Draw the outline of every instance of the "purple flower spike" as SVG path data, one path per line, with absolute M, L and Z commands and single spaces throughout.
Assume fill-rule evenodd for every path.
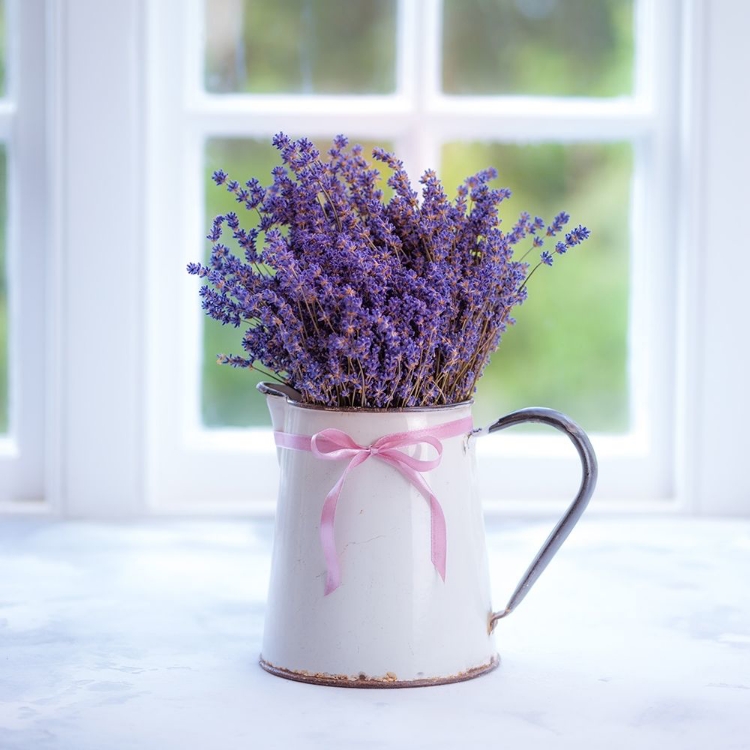
M 471 398 L 479 378 L 508 326 L 515 324 L 511 311 L 528 298 L 527 282 L 540 265 L 553 265 L 553 254 L 563 254 L 589 237 L 589 230 L 579 224 L 532 268 L 513 252 L 522 240 L 532 238 L 527 253 L 544 246 L 545 220 L 524 212 L 507 232 L 500 229 L 499 205 L 511 197 L 510 189 L 490 186 L 498 172 L 490 167 L 467 178 L 450 200 L 435 171 L 427 170 L 414 188 L 401 160 L 379 147 L 371 154 L 385 176 L 365 159 L 362 148 L 339 134 L 324 158 L 309 139 L 293 140 L 281 132 L 272 138 L 282 163 L 272 169 L 269 185 L 251 177 L 242 185 L 217 169 L 212 179 L 233 194 L 240 205 L 252 212 L 247 224 L 242 210 L 216 217 L 207 236 L 213 244 L 207 264 L 188 263 L 187 272 L 206 280 L 199 293 L 204 312 L 219 323 L 242 329 L 241 354 L 218 355 L 218 362 L 239 368 L 254 368 L 297 389 L 306 403 L 343 407 L 385 408 L 458 403 Z M 548 238 L 560 233 L 571 217 L 561 211 L 546 228 Z M 383 181 L 393 190 L 391 199 L 383 201 Z
M 590 231 L 585 227 L 579 225 L 578 227 L 566 235 L 566 244 L 571 247 L 579 244 L 590 237 Z

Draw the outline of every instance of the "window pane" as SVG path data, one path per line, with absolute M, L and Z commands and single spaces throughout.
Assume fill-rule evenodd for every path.
M 205 68 L 205 87 L 209 92 L 290 93 L 343 94 L 389 93 L 395 90 L 395 56 L 396 0 L 285 0 L 281 3 L 262 0 L 206 0 L 205 11 L 206 45 Z
M 443 89 L 448 94 L 485 95 L 617 96 L 631 93 L 633 84 L 633 0 L 445 0 L 443 31 Z
M 6 92 L 6 68 L 7 64 L 6 59 L 6 23 L 5 0 L 0 0 L 0 97 L 4 96 Z
M 243 330 L 224 325 L 204 316 L 203 323 L 203 345 L 201 409 L 203 423 L 208 427 L 270 425 L 265 402 L 255 390 L 255 385 L 266 378 L 253 371 L 217 364 L 216 359 L 218 353 L 242 354 L 241 345 Z M 245 229 L 257 226 L 257 214 L 246 211 L 225 188 L 216 186 L 210 177 L 216 169 L 222 169 L 229 173 L 230 178 L 243 182 L 255 176 L 266 186 L 272 182 L 271 170 L 280 163 L 278 151 L 271 145 L 270 138 L 260 139 L 215 138 L 207 141 L 205 159 L 206 231 L 214 216 L 232 211 L 237 213 Z M 366 156 L 376 144 L 390 150 L 393 145 L 387 142 L 372 143 L 352 137 L 351 142 L 362 143 Z M 324 155 L 330 147 L 332 137 L 316 139 L 316 145 Z M 241 257 L 241 253 L 226 234 L 222 239 Z M 383 186 L 387 201 L 391 189 Z M 206 258 L 210 253 L 210 243 L 208 243 Z
M 554 267 L 541 266 L 529 282 L 529 299 L 514 313 L 518 324 L 509 328 L 479 384 L 474 415 L 478 424 L 488 423 L 514 409 L 537 404 L 563 410 L 588 430 L 620 433 L 628 428 L 628 374 L 629 214 L 632 156 L 630 144 L 549 144 L 525 146 L 477 143 L 450 143 L 443 148 L 442 177 L 449 192 L 468 175 L 492 164 L 500 173 L 499 184 L 512 188 L 513 198 L 501 205 L 504 227 L 509 230 L 522 210 L 549 220 L 562 209 L 571 213 L 571 225 L 586 224 L 593 234 L 583 246 L 572 248 L 565 256 L 555 256 Z M 538 254 L 530 253 L 528 258 L 538 259 Z
M 7 433 L 8 429 L 8 318 L 7 293 L 6 243 L 7 211 L 7 187 L 6 150 L 4 145 L 0 144 L 0 434 Z

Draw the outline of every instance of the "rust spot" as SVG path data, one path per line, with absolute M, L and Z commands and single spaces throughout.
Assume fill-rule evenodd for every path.
M 486 673 L 496 668 L 499 663 L 499 657 L 495 656 L 486 664 L 446 677 L 423 678 L 414 680 L 399 680 L 396 674 L 392 672 L 386 672 L 384 676 L 369 676 L 361 672 L 357 675 L 353 676 L 325 673 L 312 673 L 306 670 L 292 670 L 274 665 L 267 661 L 261 656 L 259 662 L 261 667 L 268 672 L 277 676 L 296 681 L 336 687 L 373 688 L 419 687 L 452 683 L 468 680 Z

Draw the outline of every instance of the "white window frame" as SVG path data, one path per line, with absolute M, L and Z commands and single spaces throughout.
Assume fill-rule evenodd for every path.
M 454 139 L 510 141 L 632 141 L 634 150 L 633 222 L 636 227 L 659 226 L 657 216 L 674 213 L 669 178 L 677 152 L 668 144 L 678 112 L 678 96 L 667 85 L 676 78 L 679 59 L 678 35 L 663 34 L 679 20 L 677 2 L 637 2 L 636 23 L 638 38 L 635 96 L 610 99 L 448 97 L 439 91 L 440 2 L 398 3 L 397 92 L 389 96 L 210 95 L 202 87 L 201 0 L 191 0 L 183 27 L 175 21 L 175 7 L 160 6 L 171 27 L 170 68 L 159 66 L 164 75 L 153 100 L 172 145 L 160 140 L 158 151 L 166 171 L 158 194 L 175 175 L 184 189 L 178 199 L 186 216 L 178 254 L 162 254 L 173 270 L 203 255 L 205 231 L 202 160 L 204 139 L 215 136 L 270 138 L 276 131 L 299 132 L 302 119 L 306 135 L 315 136 L 343 132 L 362 138 L 392 141 L 413 176 L 440 162 L 440 143 Z M 181 334 L 161 338 L 155 351 L 170 352 L 162 361 L 184 362 L 181 388 L 162 364 L 150 382 L 161 416 L 152 434 L 150 455 L 159 455 L 148 473 L 158 508 L 193 508 L 203 503 L 234 509 L 248 503 L 251 493 L 268 505 L 273 500 L 277 478 L 273 465 L 273 443 L 263 430 L 204 430 L 199 415 L 200 312 L 195 285 L 178 278 L 171 293 L 163 294 L 165 279 L 161 277 L 153 314 L 158 319 L 176 306 L 184 323 Z M 674 380 L 674 351 L 665 343 L 674 323 L 672 298 L 658 299 L 656 289 L 674 293 L 672 252 L 659 255 L 648 250 L 669 245 L 663 229 L 650 233 L 650 248 L 643 247 L 644 231 L 635 234 L 632 278 L 632 330 L 643 328 L 644 321 L 656 320 L 647 339 L 631 337 L 633 428 L 627 436 L 592 435 L 602 466 L 599 497 L 629 501 L 673 498 L 673 401 L 668 388 Z M 577 469 L 574 451 L 560 436 L 502 435 L 479 446 L 503 484 L 485 467 L 484 491 L 487 498 L 568 498 L 575 487 Z M 164 52 L 165 36 L 158 33 L 153 41 Z M 252 491 L 242 479 L 252 475 Z
M 6 94 L 0 101 L 0 141 L 5 146 L 7 158 L 7 215 L 6 252 L 8 291 L 9 428 L 7 434 L 0 436 L 0 510 L 18 507 L 33 511 L 43 510 L 45 447 L 44 443 L 46 318 L 44 304 L 47 288 L 45 259 L 47 218 L 46 201 L 49 197 L 45 180 L 47 169 L 45 154 L 45 86 L 44 3 L 40 0 L 6 0 L 7 67 Z
M 203 141 L 213 136 L 270 138 L 276 131 L 298 132 L 303 118 L 305 135 L 313 136 L 338 132 L 394 142 L 412 176 L 439 162 L 441 142 L 456 138 L 509 141 L 632 141 L 634 151 L 634 252 L 631 282 L 632 330 L 649 330 L 648 337 L 631 337 L 631 396 L 633 404 L 633 428 L 627 436 L 592 435 L 602 466 L 598 495 L 613 501 L 663 501 L 660 507 L 672 507 L 676 496 L 673 434 L 676 345 L 667 333 L 675 328 L 675 251 L 658 254 L 653 250 L 670 246 L 661 216 L 678 214 L 672 179 L 678 155 L 670 140 L 678 129 L 679 91 L 669 84 L 678 79 L 680 60 L 679 34 L 659 35 L 658 29 L 679 27 L 682 18 L 677 0 L 655 3 L 644 0 L 636 4 L 637 49 L 634 96 L 609 99 L 448 97 L 439 91 L 440 2 L 398 3 L 397 90 L 392 96 L 310 96 L 210 95 L 202 88 L 202 3 L 192 0 L 181 27 L 175 0 L 154 14 L 151 41 L 163 61 L 152 89 L 152 132 L 165 134 L 152 154 L 164 164 L 165 181 L 155 185 L 150 205 L 187 218 L 177 229 L 179 252 L 163 252 L 158 286 L 149 290 L 150 318 L 160 319 L 176 308 L 184 324 L 178 335 L 154 332 L 153 359 L 162 358 L 148 382 L 154 411 L 161 417 L 152 424 L 148 476 L 151 498 L 159 510 L 211 507 L 235 511 L 256 500 L 254 507 L 272 508 L 277 479 L 272 442 L 264 430 L 204 430 L 199 415 L 200 312 L 194 283 L 178 278 L 165 294 L 166 275 L 204 253 Z M 485 469 L 484 490 L 490 507 L 500 497 L 521 499 L 568 498 L 575 488 L 576 458 L 570 446 L 558 436 L 500 436 L 481 445 L 479 450 L 499 465 L 502 484 Z M 175 388 L 166 362 L 183 362 L 181 387 Z M 176 180 L 183 191 L 167 190 L 167 181 Z M 168 191 L 173 204 L 166 208 L 161 197 Z M 243 477 L 253 477 L 251 490 Z M 656 228 L 646 236 L 645 226 Z
M 23 23 L 16 47 L 30 51 L 39 77 L 23 90 L 38 103 L 0 106 L 0 134 L 14 138 L 14 227 L 44 225 L 47 253 L 23 247 L 21 276 L 14 273 L 16 304 L 31 306 L 14 318 L 30 335 L 13 334 L 29 365 L 14 381 L 39 394 L 24 425 L 45 465 L 27 472 L 36 497 L 41 483 L 45 509 L 69 516 L 108 517 L 197 511 L 260 514 L 272 511 L 277 474 L 269 436 L 253 431 L 191 431 L 197 424 L 197 401 L 184 395 L 197 384 L 200 312 L 194 282 L 184 274 L 184 261 L 199 257 L 204 229 L 199 142 L 207 128 L 240 135 L 299 130 L 300 117 L 309 133 L 324 133 L 326 111 L 339 129 L 361 138 L 376 129 L 367 126 L 385 112 L 400 129 L 399 150 L 413 154 L 408 169 L 417 173 L 436 153 L 420 129 L 429 119 L 426 108 L 439 102 L 425 94 L 413 107 L 407 95 L 395 97 L 384 111 L 384 101 L 359 99 L 353 122 L 339 118 L 348 100 L 252 100 L 212 99 L 185 87 L 186 39 L 197 30 L 194 0 L 182 35 L 186 5 L 178 0 L 75 0 L 11 0 L 32 23 Z M 640 319 L 659 330 L 644 372 L 659 375 L 659 362 L 669 365 L 662 385 L 651 391 L 663 428 L 652 443 L 660 457 L 649 493 L 638 494 L 638 464 L 613 463 L 605 441 L 593 436 L 601 459 L 600 487 L 589 512 L 640 511 L 750 514 L 750 472 L 745 471 L 745 426 L 750 420 L 750 394 L 745 383 L 750 361 L 744 326 L 750 266 L 738 258 L 736 233 L 746 210 L 744 177 L 750 170 L 750 152 L 740 144 L 750 128 L 750 101 L 737 95 L 736 72 L 750 69 L 750 48 L 743 35 L 750 22 L 750 4 L 727 1 L 708 5 L 707 0 L 651 1 L 651 49 L 679 65 L 674 77 L 642 89 L 638 107 L 615 101 L 590 106 L 572 100 L 559 109 L 554 127 L 573 128 L 583 114 L 611 128 L 611 136 L 650 132 L 651 143 L 670 142 L 656 171 L 659 202 L 636 201 L 636 211 L 674 221 L 681 231 L 660 236 L 667 253 L 646 257 L 655 278 L 666 281 Z M 524 459 L 523 440 L 498 440 L 486 444 L 497 460 L 483 463 L 509 480 L 502 497 L 520 498 L 513 483 L 568 467 L 571 477 L 577 472 L 573 458 Z M 532 101 L 516 100 L 495 121 L 504 135 L 533 126 L 544 135 Z M 557 502 L 497 503 L 485 486 L 489 510 L 556 513 Z M 430 64 L 430 50 L 416 47 L 398 68 Z M 400 13 L 413 30 L 416 3 L 401 0 Z M 675 100 L 670 117 L 657 118 L 646 108 Z M 38 270 L 43 259 L 47 273 L 44 305 L 39 304 Z M 11 509 L 33 510 L 41 504 L 17 501 Z M 34 132 L 36 148 L 17 145 Z M 45 186 L 46 212 L 39 205 L 40 186 Z M 112 199 L 117 198 L 117 225 L 111 218 Z M 8 489 L 7 475 L 0 474 L 2 492 Z M 24 195 L 28 213 L 19 219 Z M 641 55 L 640 71 L 649 69 Z

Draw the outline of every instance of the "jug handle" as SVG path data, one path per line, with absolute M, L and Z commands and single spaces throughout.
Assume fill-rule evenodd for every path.
M 493 631 L 497 622 L 512 612 L 523 599 L 544 570 L 577 523 L 588 504 L 596 485 L 598 469 L 595 453 L 587 435 L 576 423 L 565 415 L 552 409 L 540 407 L 530 407 L 510 413 L 483 430 L 479 434 L 490 434 L 526 422 L 542 423 L 554 427 L 567 435 L 575 446 L 582 464 L 582 481 L 576 497 L 542 546 L 520 581 L 504 609 L 491 614 L 489 624 L 489 633 Z

